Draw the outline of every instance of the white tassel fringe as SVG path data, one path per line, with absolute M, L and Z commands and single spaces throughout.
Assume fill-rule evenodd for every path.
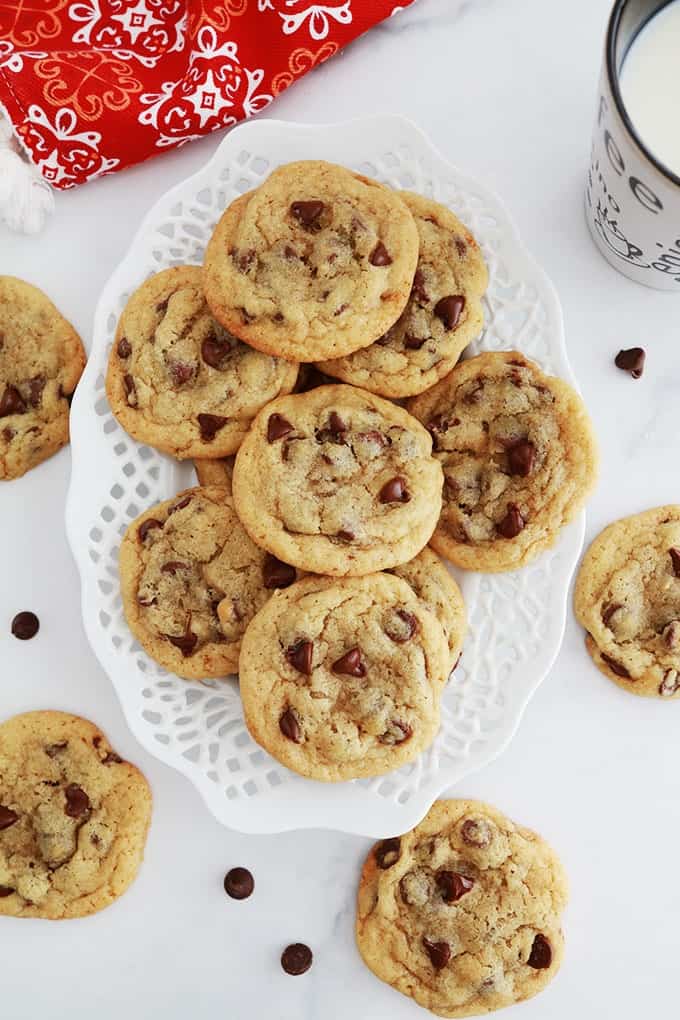
M 28 160 L 15 137 L 12 126 L 4 113 L 0 110 L 0 220 L 5 222 L 11 230 L 28 234 L 38 233 L 43 227 L 48 216 L 54 211 L 54 197 L 52 189 L 40 176 L 37 170 Z

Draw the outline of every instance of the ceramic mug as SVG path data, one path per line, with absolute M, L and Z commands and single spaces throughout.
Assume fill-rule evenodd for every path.
M 601 252 L 614 268 L 636 282 L 658 289 L 680 292 L 680 178 L 654 156 L 639 136 L 625 109 L 619 85 L 619 75 L 629 47 L 641 29 L 669 0 L 616 0 L 609 20 L 600 83 L 599 101 L 586 189 L 586 217 L 593 239 Z

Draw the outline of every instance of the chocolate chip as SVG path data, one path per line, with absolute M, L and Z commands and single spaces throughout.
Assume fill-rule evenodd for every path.
M 367 670 L 363 661 L 361 651 L 359 647 L 355 646 L 340 657 L 333 663 L 331 668 L 333 673 L 340 675 L 347 675 L 355 677 L 365 677 Z
M 374 856 L 377 866 L 382 870 L 386 870 L 393 866 L 398 860 L 400 855 L 401 841 L 400 837 L 393 837 L 381 841 L 374 847 Z
M 36 408 L 40 406 L 45 385 L 46 385 L 46 379 L 43 375 L 39 375 L 32 378 L 28 383 L 29 389 L 29 403 L 31 407 Z
M 16 430 L 7 427 L 2 430 L 2 434 L 4 439 L 8 444 L 14 438 L 16 434 Z
M 443 323 L 447 331 L 454 329 L 458 323 L 465 306 L 465 298 L 460 295 L 451 295 L 442 298 L 437 302 L 434 308 L 434 313 Z
M 632 679 L 630 674 L 626 667 L 619 663 L 610 656 L 603 652 L 600 653 L 602 659 L 615 674 L 623 678 Z
M 127 338 L 123 337 L 118 343 L 117 348 L 117 352 L 118 356 L 122 359 L 126 359 L 130 357 L 132 350 L 131 346 Z
M 673 570 L 675 577 L 680 577 L 680 549 L 675 547 L 671 547 L 668 551 L 670 556 Z
M 247 273 L 250 268 L 256 260 L 256 252 L 252 249 L 247 250 L 242 252 L 232 249 L 230 253 L 240 273 Z
M 162 316 L 164 316 L 167 311 L 168 306 L 169 302 L 170 296 L 169 297 L 156 304 L 156 312 Z
M 422 338 L 407 334 L 404 337 L 404 348 L 412 350 L 417 350 L 421 349 L 425 342 L 426 338 Z
M 460 873 L 448 870 L 441 870 L 435 875 L 435 880 L 438 888 L 442 895 L 442 899 L 447 903 L 452 903 L 457 901 L 464 895 L 472 889 L 475 883 L 474 880 Z
M 123 761 L 122 757 L 118 755 L 115 751 L 109 750 L 105 755 L 103 759 L 101 759 L 101 763 L 105 765 L 122 763 Z
M 37 616 L 32 611 L 24 611 L 17 614 L 12 621 L 11 627 L 11 631 L 14 636 L 21 640 L 28 640 L 34 637 L 38 632 L 40 624 Z
M 615 359 L 615 365 L 619 368 L 630 373 L 634 379 L 640 378 L 643 373 L 646 355 L 644 349 L 637 347 L 629 349 L 624 349 L 620 350 Z
M 284 971 L 288 974 L 294 976 L 302 975 L 310 969 L 313 959 L 313 955 L 311 949 L 304 944 L 296 943 L 287 946 L 283 951 L 281 957 L 281 965 Z
M 552 950 L 549 942 L 543 934 L 537 933 L 534 939 L 529 957 L 527 961 L 528 966 L 537 969 L 545 969 L 550 966 L 552 959 Z
M 511 502 L 507 507 L 506 515 L 496 526 L 497 533 L 507 539 L 514 539 L 525 528 L 525 521 L 517 505 Z
M 190 656 L 193 652 L 198 640 L 197 635 L 189 630 L 185 634 L 180 636 L 164 635 L 171 644 L 179 649 L 185 658 Z
M 19 818 L 18 814 L 6 806 L 0 805 L 0 831 L 7 829 L 16 823 Z
M 680 647 L 680 621 L 675 620 L 668 623 L 662 632 L 663 640 L 668 648 L 673 649 Z
M 430 299 L 425 286 L 425 282 L 423 274 L 421 270 L 417 268 L 414 277 L 411 294 L 419 304 L 426 304 Z
M 80 818 L 89 811 L 91 807 L 89 797 L 79 785 L 71 783 L 64 790 L 66 801 L 64 810 L 67 816 L 74 818 Z
M 378 241 L 371 253 L 369 257 L 369 261 L 371 265 L 380 267 L 392 264 L 392 259 L 388 251 L 382 241 Z
M 379 738 L 380 742 L 389 745 L 398 745 L 404 743 L 412 737 L 413 733 L 413 729 L 409 724 L 399 720 L 391 720 L 389 727 Z
M 11 385 L 7 385 L 0 401 L 0 418 L 16 414 L 22 414 L 26 412 L 27 406 L 18 389 Z
M 665 697 L 669 697 L 675 694 L 680 688 L 680 674 L 677 670 L 669 669 L 664 675 L 663 679 L 659 685 L 658 691 L 660 696 Z
M 332 411 L 329 416 L 328 424 L 328 428 L 332 433 L 337 435 L 342 434 L 348 431 L 348 426 L 336 411 Z
M 302 731 L 299 719 L 296 712 L 292 708 L 288 707 L 281 715 L 279 719 L 279 727 L 281 732 L 285 737 L 293 742 L 298 744 L 302 742 Z
M 267 441 L 271 443 L 288 435 L 295 430 L 288 420 L 280 414 L 275 413 L 269 416 L 267 427 Z
M 229 870 L 225 876 L 224 881 L 224 887 L 225 891 L 232 899 L 243 900 L 249 897 L 252 893 L 254 889 L 254 881 L 252 873 L 248 869 L 241 867 L 236 867 Z
M 137 394 L 135 382 L 131 374 L 126 374 L 122 377 L 128 405 L 135 406 L 137 403 Z
M 350 530 L 346 529 L 341 529 L 336 533 L 336 537 L 344 541 L 353 541 L 356 537 L 354 532 Z
M 385 628 L 385 632 L 390 639 L 397 643 L 404 643 L 412 638 L 415 633 L 419 630 L 419 623 L 416 617 L 408 611 L 403 609 L 397 609 L 394 614 L 400 622 L 393 621 L 393 625 L 388 624 Z
M 603 609 L 601 613 L 601 618 L 604 625 L 608 626 L 613 616 L 619 609 L 623 608 L 621 604 L 613 602 L 615 603 L 608 603 Z
M 370 431 L 359 433 L 357 438 L 367 442 L 372 443 L 378 447 L 383 448 L 390 444 L 389 438 L 383 433 L 377 430 L 370 430 Z
M 286 588 L 292 584 L 296 579 L 296 572 L 295 568 L 281 561 L 271 554 L 267 553 L 262 568 L 263 585 L 267 589 Z
M 460 258 L 465 257 L 467 250 L 467 246 L 465 242 L 460 238 L 455 238 L 455 246 L 458 254 Z
M 285 321 L 285 317 L 284 316 L 281 312 L 278 312 L 273 315 L 273 321 L 280 323 Z
M 61 751 L 65 750 L 68 745 L 68 741 L 63 741 L 61 742 L 55 743 L 48 745 L 44 748 L 46 754 L 49 758 L 54 759 Z
M 170 515 L 180 510 L 186 508 L 190 504 L 191 500 L 191 496 L 187 495 L 181 500 L 177 503 L 170 507 L 167 512 L 169 516 Z
M 201 356 L 204 362 L 211 367 L 220 370 L 234 347 L 228 340 L 215 338 L 215 336 L 211 336 L 203 341 L 201 347 Z
M 406 486 L 406 482 L 404 478 L 397 476 L 385 483 L 380 490 L 379 495 L 379 499 L 381 503 L 399 502 L 404 503 L 408 502 L 411 498 Z
M 211 414 L 202 413 L 197 415 L 201 439 L 207 442 L 212 441 L 217 433 L 226 425 L 229 420 L 227 417 L 219 416 Z
M 180 387 L 193 379 L 197 370 L 196 364 L 178 360 L 173 360 L 168 362 L 168 371 L 172 381 L 175 386 Z
M 0 898 L 5 898 L 14 893 L 16 891 L 12 888 L 7 886 L 0 886 Z
M 303 674 L 308 676 L 312 674 L 313 647 L 313 642 L 305 639 L 300 639 L 286 649 L 285 656 L 288 662 L 298 671 Z
M 446 966 L 450 959 L 451 952 L 449 944 L 444 941 L 432 941 L 424 937 L 422 941 L 424 949 L 427 953 L 434 968 L 439 970 Z
M 169 573 L 174 576 L 178 570 L 185 569 L 190 569 L 190 564 L 179 561 L 168 561 L 161 566 L 161 573 Z
M 468 845 L 477 848 L 485 848 L 490 845 L 492 838 L 492 831 L 488 822 L 483 819 L 467 819 L 463 824 L 461 828 L 461 835 L 464 842 Z
M 525 439 L 521 439 L 513 443 L 513 444 L 508 450 L 508 462 L 511 475 L 526 477 L 530 474 L 533 468 L 535 455 L 535 447 L 533 443 Z
M 292 203 L 290 207 L 290 213 L 305 229 L 313 231 L 320 229 L 320 225 L 319 220 L 325 208 L 324 202 L 316 200 L 309 200 L 307 201 L 297 201 Z

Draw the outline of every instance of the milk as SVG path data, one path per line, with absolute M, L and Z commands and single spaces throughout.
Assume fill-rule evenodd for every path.
M 625 59 L 620 76 L 620 87 L 625 107 L 639 136 L 654 156 L 676 175 L 680 175 L 680 0 L 673 1 L 652 18 L 636 37 Z

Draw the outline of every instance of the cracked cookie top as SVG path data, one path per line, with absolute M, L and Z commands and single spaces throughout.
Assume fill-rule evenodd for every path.
M 519 826 L 488 805 L 476 801 L 450 800 L 436 802 L 422 822 L 405 835 L 384 840 L 374 846 L 364 864 L 358 892 L 356 931 L 359 950 L 366 964 L 377 976 L 437 1015 L 454 1018 L 486 1013 L 532 997 L 547 985 L 559 968 L 564 948 L 559 919 L 567 901 L 567 882 L 557 855 L 536 833 Z
M 357 575 L 398 565 L 410 559 L 428 543 L 441 507 L 442 468 L 431 454 L 431 436 L 408 412 L 381 398 L 349 386 L 332 385 L 277 399 L 258 415 L 237 456 L 233 479 L 234 499 L 238 514 L 253 540 L 283 560 L 319 574 Z
M 426 425 L 433 438 L 434 452 L 444 471 L 443 508 L 431 545 L 440 553 L 462 568 L 491 572 L 514 569 L 524 565 L 555 540 L 558 532 L 580 509 L 595 481 L 597 456 L 592 426 L 580 396 L 562 380 L 544 375 L 538 367 L 519 352 L 488 352 L 462 362 L 432 389 L 408 402 L 408 410 Z
M 132 437 L 181 459 L 191 457 L 218 458 L 236 452 L 254 416 L 267 402 L 294 388 L 298 366 L 249 348 L 215 321 L 203 296 L 201 268 L 192 265 L 166 269 L 148 279 L 133 293 L 121 316 L 110 356 L 106 385 L 108 398 L 114 415 Z
M 69 441 L 69 400 L 82 373 L 86 360 L 81 340 L 71 325 L 40 290 L 17 278 L 0 275 L 0 480 L 17 478 L 55 453 Z
M 431 387 L 454 367 L 463 349 L 482 332 L 484 320 L 481 299 L 488 284 L 488 272 L 478 245 L 473 236 L 449 209 L 434 201 L 409 192 L 400 192 L 400 196 L 414 217 L 419 235 L 419 259 L 409 300 L 398 321 L 371 345 L 339 359 L 321 362 L 319 366 L 322 370 L 343 380 L 387 397 L 396 398 L 418 394 Z
M 602 672 L 621 686 L 633 693 L 670 699 L 680 696 L 680 505 L 671 505 L 653 509 L 614 522 L 595 539 L 583 559 L 576 582 L 574 604 L 577 617 L 588 633 L 586 643 L 589 652 Z
M 185 678 L 221 677 L 237 670 L 241 638 L 250 620 L 276 588 L 286 587 L 296 581 L 296 570 L 255 546 L 240 524 L 227 489 L 218 487 L 196 487 L 185 491 L 145 512 L 130 525 L 121 545 L 119 563 L 123 604 L 128 625 L 147 652 L 162 666 Z
M 311 576 L 274 595 L 252 621 L 243 639 L 240 661 L 240 687 L 246 723 L 254 739 L 284 765 L 307 777 L 331 782 L 382 774 L 410 761 L 432 743 L 439 726 L 439 698 L 448 669 L 449 649 L 440 623 L 404 580 L 385 574 L 375 574 L 364 577 L 341 579 Z
M 381 184 L 336 165 L 316 160 L 288 164 L 276 169 L 258 189 L 236 200 L 223 214 L 208 245 L 205 257 L 205 282 L 207 299 L 217 320 L 230 331 L 263 351 L 303 363 L 341 356 L 373 342 L 397 320 L 409 298 L 418 256 L 418 233 L 412 216 L 398 195 Z
M 96 725 L 80 718 L 52 710 L 18 715 L 0 724 L 0 915 L 57 919 L 84 916 L 107 906 L 127 889 L 135 876 L 142 859 L 151 810 L 151 794 L 144 776 L 131 764 L 120 759 Z

